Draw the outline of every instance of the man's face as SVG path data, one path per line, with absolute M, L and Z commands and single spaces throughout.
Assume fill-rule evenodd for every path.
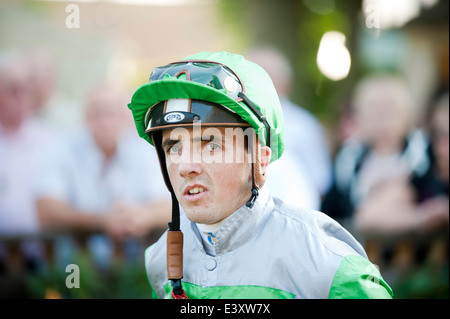
M 10 126 L 15 128 L 20 126 L 21 124 L 31 112 L 31 98 L 29 82 L 29 75 L 23 65 L 19 64 L 16 60 L 12 65 L 2 71 L 0 75 L 0 123 L 6 126 Z
M 186 129 L 182 128 L 164 131 L 162 137 L 162 146 L 165 153 L 167 168 L 170 180 L 177 198 L 189 219 L 195 223 L 210 224 L 217 223 L 230 215 L 246 203 L 251 195 L 251 162 L 245 146 L 244 134 L 242 130 L 227 128 L 218 128 Z
M 365 100 L 366 105 L 359 112 L 357 118 L 363 137 L 379 152 L 387 151 L 391 152 L 401 146 L 404 138 L 407 133 L 410 123 L 410 118 L 406 106 L 400 105 L 402 103 L 391 90 L 380 90 L 375 90 L 366 95 Z M 384 95 L 379 93 L 384 91 Z
M 86 118 L 87 124 L 97 145 L 102 151 L 107 152 L 113 151 L 116 147 L 121 133 L 126 124 L 125 119 L 126 115 L 120 94 L 112 88 L 106 87 L 101 87 L 90 96 L 88 108 L 86 114 Z

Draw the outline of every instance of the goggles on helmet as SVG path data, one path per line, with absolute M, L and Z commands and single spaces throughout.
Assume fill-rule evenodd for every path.
M 239 77 L 230 69 L 226 66 L 219 63 L 210 61 L 193 60 L 191 61 L 186 61 L 174 62 L 154 69 L 149 79 L 150 82 L 163 79 L 169 76 L 178 78 L 184 74 L 187 80 L 188 80 L 210 86 L 227 94 L 227 95 L 235 100 L 241 101 L 242 99 L 238 97 L 239 93 L 245 93 L 245 88 Z
M 239 76 L 226 66 L 220 63 L 212 61 L 196 60 L 183 60 L 155 68 L 149 78 L 149 82 L 160 80 L 167 78 L 179 78 L 184 76 L 186 80 L 195 82 L 210 86 L 234 99 L 237 102 L 244 102 L 265 126 L 267 133 L 266 143 L 270 148 L 270 127 L 265 117 L 259 110 L 245 95 L 245 87 Z M 184 124 L 191 123 L 195 120 L 199 120 L 204 123 L 209 123 L 213 124 L 226 123 L 226 119 L 213 122 L 207 115 L 216 113 L 213 108 L 217 108 L 217 104 L 197 101 L 196 106 L 193 111 L 191 105 L 183 112 L 172 112 L 172 117 L 166 112 L 167 101 L 156 104 L 149 109 L 145 118 L 145 125 L 147 134 L 153 131 L 162 129 L 174 123 L 169 121 L 177 122 L 178 125 L 183 121 Z M 200 115 L 196 113 L 199 109 L 198 104 L 209 106 L 208 110 L 203 109 Z M 242 123 L 241 119 L 237 119 L 238 116 L 234 116 L 235 120 L 227 123 Z M 161 109 L 161 103 L 164 103 L 163 112 L 156 112 L 156 109 Z M 233 113 L 229 109 L 227 113 Z M 157 118 L 153 117 L 158 114 Z M 192 105 L 196 105 L 193 101 Z M 221 108 L 226 109 L 222 105 Z M 213 118 L 218 118 L 218 115 Z M 160 117 L 164 114 L 163 118 Z

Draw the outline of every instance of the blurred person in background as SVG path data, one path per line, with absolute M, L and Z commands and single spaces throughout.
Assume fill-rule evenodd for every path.
M 429 126 L 430 138 L 430 164 L 425 174 L 408 176 L 401 175 L 377 190 L 370 199 L 360 206 L 355 216 L 355 223 L 359 231 L 370 232 L 376 232 L 401 233 L 411 231 L 431 232 L 448 224 L 448 180 L 449 176 L 448 133 L 449 120 L 448 115 L 448 94 L 434 106 L 434 108 Z M 402 204 L 406 204 L 409 209 L 402 209 Z
M 36 184 L 38 216 L 43 229 L 72 234 L 88 234 L 86 243 L 96 263 L 100 265 L 108 266 L 115 251 L 116 243 L 125 247 L 136 238 L 144 236 L 153 230 L 166 227 L 170 217 L 170 202 L 164 188 L 164 184 L 159 172 L 151 167 L 156 167 L 157 159 L 138 139 L 129 133 L 129 119 L 126 110 L 125 96 L 119 89 L 107 84 L 102 84 L 93 88 L 88 95 L 87 108 L 85 114 L 86 125 L 60 140 L 49 153 L 42 167 Z M 74 244 L 67 241 L 61 246 Z
M 432 103 L 430 113 L 431 115 L 427 126 L 429 135 L 431 139 L 430 149 L 431 163 L 430 168 L 424 176 L 413 181 L 413 183 L 419 191 L 418 201 L 422 202 L 434 197 L 442 195 L 448 198 L 449 176 L 449 92 L 447 91 L 438 97 L 436 102 Z
M 321 196 L 325 193 L 331 185 L 332 173 L 332 164 L 326 138 L 320 122 L 308 111 L 289 100 L 289 95 L 294 86 L 292 69 L 286 57 L 279 51 L 274 48 L 261 46 L 253 48 L 247 55 L 250 60 L 262 66 L 268 73 L 273 81 L 281 102 L 285 123 L 286 148 L 284 158 L 268 169 L 274 172 L 267 181 L 273 195 L 285 199 L 297 198 L 297 200 L 305 200 L 312 209 L 320 209 Z M 271 180 L 276 176 L 283 176 L 282 171 L 286 171 L 302 176 L 298 179 L 292 178 L 287 180 L 293 181 L 298 180 L 303 182 L 299 185 L 287 185 L 285 180 L 281 181 Z M 296 196 L 283 196 L 290 191 L 284 188 L 296 190 L 300 188 Z
M 430 165 L 426 150 L 428 141 L 424 132 L 415 128 L 414 106 L 407 87 L 402 79 L 398 76 L 381 74 L 366 77 L 360 81 L 354 91 L 352 103 L 355 125 L 354 133 L 345 140 L 336 155 L 334 165 L 334 179 L 333 184 L 322 203 L 322 209 L 325 213 L 343 223 L 348 229 L 352 230 L 352 219 L 355 211 L 373 192 L 386 186 L 386 184 L 395 179 L 407 179 L 411 176 L 422 176 Z
M 384 185 L 375 192 L 360 206 L 355 214 L 355 222 L 356 230 L 370 238 L 375 236 L 386 242 L 380 249 L 393 246 L 394 254 L 390 270 L 395 280 L 394 284 L 399 297 L 408 298 L 448 298 L 448 236 L 449 214 L 449 195 L 448 191 L 449 179 L 449 96 L 447 91 L 437 102 L 432 104 L 430 112 L 430 121 L 427 126 L 430 139 L 430 165 L 425 173 L 419 176 L 413 175 L 409 178 L 402 177 L 394 179 Z
M 58 130 L 66 130 L 74 127 L 82 123 L 82 113 L 79 111 L 80 107 L 78 103 L 76 103 L 64 95 L 62 91 L 57 89 L 58 83 L 58 68 L 57 61 L 53 52 L 49 49 L 43 46 L 28 47 L 24 50 L 31 78 L 31 92 L 33 108 L 33 112 L 45 123 Z
M 22 269 L 23 263 L 30 269 L 36 267 L 43 255 L 42 246 L 34 238 L 39 232 L 39 225 L 35 208 L 33 185 L 40 161 L 45 153 L 53 137 L 52 131 L 34 117 L 30 74 L 23 51 L 15 50 L 0 52 L 0 276 L 3 270 L 7 275 L 3 278 L 7 281 L 13 277 L 12 272 L 19 274 Z M 14 289 L 21 285 L 16 282 L 7 288 L 11 296 L 14 296 Z M 0 287 L 0 294 L 8 292 L 5 287 Z
M 402 78 L 397 76 L 382 74 L 365 77 L 355 88 L 352 103 L 356 124 L 356 132 L 346 140 L 337 154 L 335 162 L 335 181 L 322 206 L 324 212 L 339 220 L 363 242 L 370 260 L 379 266 L 386 275 L 386 280 L 397 289 L 400 276 L 408 273 L 415 265 L 417 253 L 429 255 L 427 240 L 419 234 L 432 233 L 448 221 L 448 208 L 444 210 L 445 200 L 439 199 L 425 204 L 418 210 L 416 204 L 418 196 L 411 183 L 425 179 L 432 166 L 432 161 L 429 155 L 429 139 L 425 131 L 416 127 L 415 108 L 409 91 Z M 401 290 L 397 297 L 406 297 L 405 290 Z

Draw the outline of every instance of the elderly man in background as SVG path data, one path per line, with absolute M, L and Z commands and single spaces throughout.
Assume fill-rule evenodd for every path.
M 95 87 L 89 94 L 85 118 L 86 126 L 62 138 L 49 153 L 40 173 L 36 186 L 38 215 L 43 229 L 65 232 L 92 234 L 89 238 L 89 246 L 95 258 L 101 263 L 107 262 L 114 248 L 111 238 L 117 241 L 145 235 L 151 230 L 166 226 L 169 219 L 170 204 L 165 193 L 163 181 L 157 170 L 153 171 L 151 167 L 156 167 L 157 158 L 143 146 L 139 140 L 127 132 L 128 122 L 123 94 L 116 88 L 106 83 Z M 106 251 L 106 255 L 99 255 Z
M 40 160 L 48 147 L 53 135 L 49 129 L 33 115 L 31 80 L 26 57 L 18 50 L 0 52 L 0 297 L 7 293 L 9 297 L 23 296 L 22 287 L 22 275 L 24 271 L 35 269 L 37 264 L 43 257 L 43 247 L 36 239 L 39 229 L 34 200 L 33 186 Z
M 52 135 L 49 130 L 32 116 L 32 105 L 30 81 L 30 75 L 26 67 L 24 55 L 16 51 L 11 51 L 0 54 L 0 182 L 0 234 L 25 234 L 34 233 L 38 230 L 38 226 L 35 211 L 32 188 L 32 182 L 36 172 L 38 163 Z

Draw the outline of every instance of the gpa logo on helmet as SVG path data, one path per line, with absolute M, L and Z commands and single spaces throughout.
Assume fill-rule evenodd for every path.
M 181 121 L 185 118 L 184 114 L 177 112 L 173 112 L 166 114 L 164 117 L 165 122 L 172 123 L 180 122 Z

